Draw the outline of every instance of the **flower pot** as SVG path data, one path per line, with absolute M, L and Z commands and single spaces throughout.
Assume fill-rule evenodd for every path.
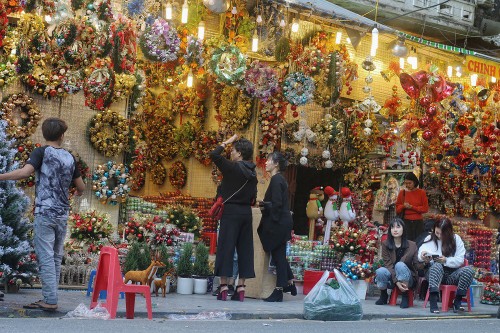
M 177 282 L 177 293 L 179 294 L 183 294 L 188 295 L 193 294 L 194 283 L 194 279 L 192 278 L 188 278 L 178 277 Z
M 205 294 L 207 293 L 207 289 L 208 281 L 206 277 L 196 277 L 198 278 L 194 278 L 194 293 L 197 294 Z

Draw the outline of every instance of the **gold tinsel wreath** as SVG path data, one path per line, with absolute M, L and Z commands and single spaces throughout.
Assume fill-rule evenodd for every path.
M 6 131 L 9 138 L 13 138 L 17 140 L 25 139 L 35 132 L 41 118 L 40 110 L 39 110 L 31 97 L 23 93 L 19 93 L 17 94 L 11 94 L 5 98 L 1 105 L 0 114 L 1 119 L 7 121 L 7 127 Z
M 92 145 L 97 151 L 105 156 L 115 156 L 122 152 L 127 146 L 129 128 L 127 119 L 113 111 L 109 110 L 106 110 L 95 115 L 91 120 L 89 126 L 89 138 Z

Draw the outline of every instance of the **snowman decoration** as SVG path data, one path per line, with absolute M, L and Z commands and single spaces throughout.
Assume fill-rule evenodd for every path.
M 343 187 L 340 192 L 342 198 L 342 202 L 339 211 L 339 215 L 340 219 L 343 223 L 343 227 L 347 230 L 349 222 L 351 222 L 355 220 L 356 216 L 356 214 L 352 205 L 352 195 L 350 189 L 346 187 Z
M 327 220 L 325 231 L 324 240 L 324 244 L 328 244 L 329 242 L 332 223 L 339 219 L 339 212 L 337 206 L 337 199 L 339 193 L 335 191 L 335 189 L 327 185 L 324 190 L 325 195 L 329 198 L 325 206 L 324 211 L 324 215 Z

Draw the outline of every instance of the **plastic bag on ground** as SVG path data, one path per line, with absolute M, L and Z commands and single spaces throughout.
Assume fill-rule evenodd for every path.
M 106 308 L 102 307 L 99 302 L 94 309 L 90 309 L 86 307 L 83 303 L 80 303 L 75 310 L 69 312 L 62 318 L 81 319 L 102 319 L 106 320 L 109 319 L 110 315 Z
M 189 315 L 171 314 L 167 316 L 168 319 L 175 320 L 229 320 L 231 319 L 231 315 L 230 313 L 222 312 L 199 312 L 201 313 Z
M 336 268 L 334 272 L 338 285 L 338 290 L 326 284 L 329 275 L 329 271 L 325 271 L 322 277 L 305 298 L 304 301 L 304 318 L 310 320 L 337 321 L 354 321 L 361 320 L 363 315 L 361 304 L 359 299 L 355 291 L 343 275 Z

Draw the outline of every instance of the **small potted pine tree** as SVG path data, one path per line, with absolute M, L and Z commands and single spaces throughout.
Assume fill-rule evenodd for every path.
M 193 273 L 193 266 L 191 262 L 191 258 L 193 250 L 193 243 L 186 242 L 183 246 L 182 251 L 177 264 L 177 273 L 178 277 L 177 286 L 177 293 L 182 294 L 192 294 L 193 292 L 194 282 L 192 277 Z
M 195 250 L 195 260 L 193 268 L 194 282 L 194 294 L 204 294 L 207 292 L 208 278 L 211 274 L 211 272 L 208 261 L 209 257 L 209 250 L 207 246 L 203 242 L 199 242 Z

